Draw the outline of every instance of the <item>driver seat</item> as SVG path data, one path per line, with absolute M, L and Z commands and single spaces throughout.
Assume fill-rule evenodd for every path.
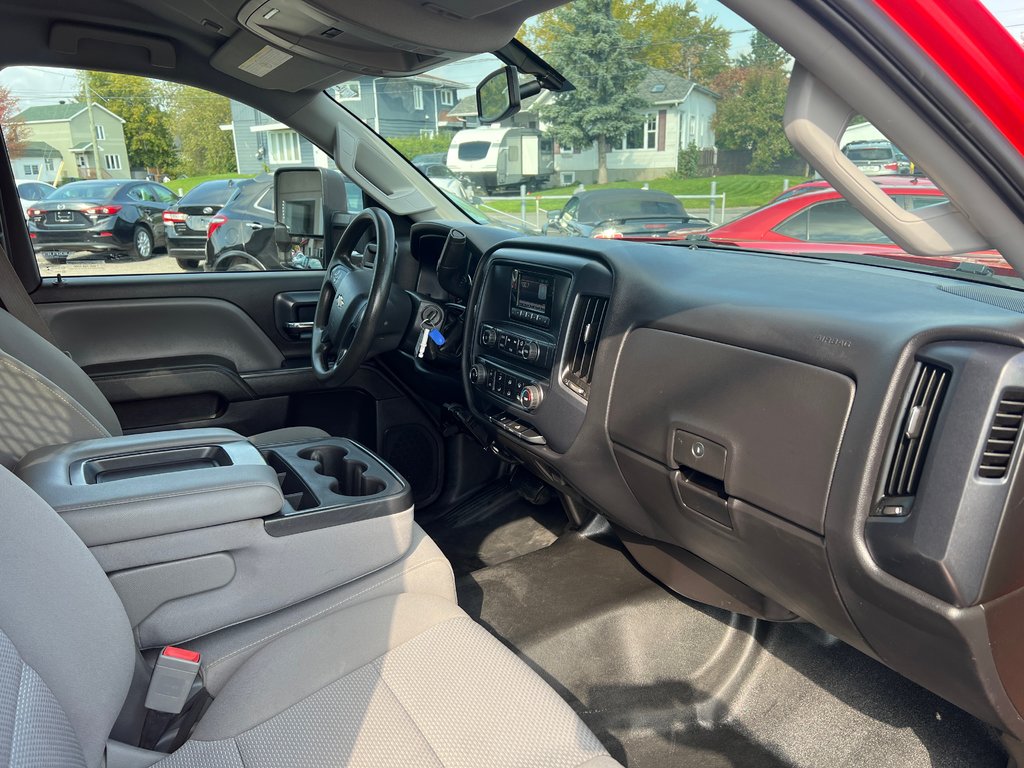
M 37 448 L 89 439 L 122 435 L 122 429 L 113 408 L 89 376 L 65 354 L 6 311 L 0 311 L 0 465 L 11 469 L 24 455 Z M 257 446 L 312 441 L 329 437 L 328 433 L 313 427 L 292 427 L 256 434 L 248 438 Z

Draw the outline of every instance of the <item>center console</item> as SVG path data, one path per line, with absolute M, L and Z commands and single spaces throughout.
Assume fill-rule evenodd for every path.
M 350 440 L 338 438 L 257 447 L 235 432 L 221 429 L 201 429 L 104 438 L 39 449 L 26 456 L 14 471 L 57 511 L 83 541 L 109 575 L 143 648 L 172 644 L 277 611 L 340 586 L 394 563 L 409 551 L 413 534 L 412 491 L 403 478 L 367 449 Z
M 502 433 L 527 444 L 544 445 L 563 453 L 575 438 L 585 414 L 593 363 L 612 284 L 610 271 L 594 261 L 564 254 L 521 252 L 508 247 L 491 255 L 481 266 L 467 354 L 466 378 L 472 406 Z

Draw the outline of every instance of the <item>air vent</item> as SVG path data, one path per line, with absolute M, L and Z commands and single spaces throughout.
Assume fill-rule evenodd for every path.
M 585 399 L 589 399 L 597 348 L 607 308 L 608 298 L 594 296 L 580 296 L 566 347 L 567 352 L 566 365 L 562 380 L 568 388 Z
M 910 496 L 915 493 L 937 418 L 948 383 L 950 374 L 946 369 L 924 362 L 920 368 L 900 428 L 898 439 L 886 483 L 886 495 L 891 497 Z
M 1024 417 L 1024 389 L 1007 389 L 1002 394 L 987 439 L 978 470 L 981 477 L 998 479 L 1006 476 L 1010 460 L 1020 432 L 1022 417 Z

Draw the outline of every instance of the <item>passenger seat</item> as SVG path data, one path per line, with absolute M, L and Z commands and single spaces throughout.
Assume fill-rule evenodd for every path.
M 226 681 L 188 742 L 171 755 L 110 746 L 109 765 L 114 766 L 177 768 L 260 768 L 264 766 L 400 766 L 610 768 L 618 765 L 566 703 L 527 666 L 450 601 L 431 595 L 402 594 L 377 598 L 321 617 L 274 639 L 240 665 Z M 101 568 L 71 529 L 33 492 L 6 469 L 0 468 L 0 713 L 0 764 L 14 766 L 101 766 L 108 757 L 108 735 L 127 695 L 138 653 L 125 612 Z

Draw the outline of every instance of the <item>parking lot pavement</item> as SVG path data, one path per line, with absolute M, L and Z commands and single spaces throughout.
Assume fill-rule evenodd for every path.
M 134 260 L 108 261 L 98 258 L 73 258 L 64 264 L 53 264 L 40 257 L 36 257 L 42 277 L 55 277 L 59 274 L 65 277 L 92 275 L 157 274 L 181 274 L 185 271 L 178 266 L 176 260 L 164 254 L 156 254 L 148 260 Z

